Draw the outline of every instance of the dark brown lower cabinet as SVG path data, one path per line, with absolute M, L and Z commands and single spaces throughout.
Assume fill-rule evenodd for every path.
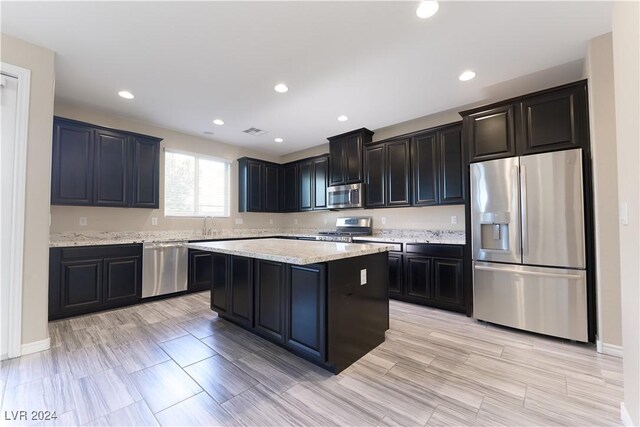
M 211 253 L 212 263 L 212 282 L 210 303 L 211 309 L 219 314 L 223 314 L 227 313 L 228 303 L 228 296 L 229 270 L 228 266 L 230 257 L 223 254 Z
M 208 290 L 211 289 L 213 278 L 213 253 L 199 250 L 189 249 L 188 254 L 188 291 L 192 292 Z
M 253 263 L 251 258 L 236 256 L 232 256 L 230 262 L 229 271 L 229 275 L 232 285 L 227 290 L 229 298 L 227 316 L 236 322 L 247 327 L 253 327 Z
M 58 319 L 138 303 L 141 297 L 142 267 L 142 247 L 138 244 L 130 245 L 113 245 L 82 247 L 56 248 L 50 249 L 49 294 L 49 319 Z
M 256 259 L 254 263 L 255 279 L 255 329 L 259 334 L 264 335 L 277 342 L 284 343 L 285 335 L 284 315 L 286 299 L 285 298 L 285 265 L 281 263 L 277 262 Z
M 324 361 L 326 353 L 325 318 L 326 291 L 325 268 L 321 265 L 289 265 L 286 295 L 285 315 L 286 327 L 286 334 L 285 338 L 287 347 L 304 354 L 319 361 Z
M 465 291 L 463 245 L 419 244 L 406 244 L 404 252 L 389 252 L 389 297 L 394 299 L 441 308 L 454 311 L 465 312 Z

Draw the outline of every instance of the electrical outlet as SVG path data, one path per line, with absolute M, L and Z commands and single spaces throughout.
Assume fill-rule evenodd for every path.
M 325 225 L 328 224 L 328 218 L 326 217 L 324 217 L 324 223 Z
M 452 215 L 454 216 L 451 216 L 451 224 L 457 224 L 458 222 L 458 217 L 456 215 Z
M 235 223 L 236 225 L 240 225 L 243 224 L 243 218 L 235 218 Z
M 381 224 L 384 225 L 386 224 L 386 217 L 381 217 Z
M 158 218 L 156 217 L 152 217 L 151 219 L 151 223 L 153 226 L 157 226 L 158 224 Z
M 367 270 L 365 269 L 361 269 L 360 274 L 360 285 L 365 285 L 367 282 Z
M 79 217 L 79 225 L 82 226 L 86 226 L 87 224 L 87 217 Z

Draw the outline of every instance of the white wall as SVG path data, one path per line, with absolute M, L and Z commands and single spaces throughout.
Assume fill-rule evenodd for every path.
M 54 97 L 54 52 L 9 36 L 0 34 L 1 61 L 31 70 L 31 78 L 28 139 L 27 144 L 27 169 L 24 244 L 22 336 L 22 344 L 28 344 L 48 339 L 48 280 L 50 181 L 52 122 Z
M 615 101 L 613 75 L 613 49 L 612 34 L 608 33 L 593 39 L 589 42 L 585 67 L 586 75 L 588 79 L 589 99 L 590 132 L 593 172 L 597 287 L 598 323 L 598 339 L 602 344 L 605 352 L 613 348 L 615 352 L 622 345 L 620 286 L 620 256 L 618 226 L 618 193 L 611 190 L 619 187 L 617 174 L 611 172 L 617 170 L 617 157 L 615 119 Z
M 618 171 L 618 196 L 620 204 L 626 204 L 628 215 L 628 225 L 620 225 L 620 270 L 621 288 L 624 398 L 625 407 L 630 419 L 624 420 L 630 425 L 640 425 L 640 217 L 639 213 L 640 207 L 640 79 L 640 2 L 615 2 L 613 14 L 613 51 Z

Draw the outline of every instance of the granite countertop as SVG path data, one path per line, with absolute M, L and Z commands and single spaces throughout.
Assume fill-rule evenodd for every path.
M 189 243 L 185 244 L 189 248 L 213 252 L 247 257 L 300 265 L 320 263 L 341 259 L 373 254 L 392 250 L 393 246 L 381 244 L 346 243 L 319 241 L 294 240 L 273 239 L 265 239 L 230 241 Z
M 214 230 L 212 234 L 205 236 L 201 229 L 196 230 L 158 231 L 136 232 L 132 231 L 116 232 L 78 232 L 56 233 L 50 235 L 50 247 L 88 246 L 179 241 L 208 240 L 221 240 L 239 238 L 301 237 L 315 237 L 321 229 L 228 229 Z M 361 240 L 375 241 L 385 243 L 424 243 L 465 245 L 465 231 L 431 230 L 414 230 L 386 229 L 384 230 L 375 230 L 372 236 L 354 238 L 355 241 Z

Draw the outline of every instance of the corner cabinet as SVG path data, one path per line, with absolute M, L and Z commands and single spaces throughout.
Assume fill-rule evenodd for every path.
M 417 134 L 412 137 L 411 155 L 412 161 L 411 167 L 412 189 L 412 206 L 418 206 L 457 204 L 463 204 L 465 200 L 464 185 L 464 163 L 461 131 L 463 126 L 458 123 Z
M 350 132 L 328 138 L 330 150 L 330 159 L 329 182 L 330 186 L 358 183 L 363 181 L 363 146 L 371 141 L 373 132 L 365 128 L 361 128 Z
M 574 148 L 588 147 L 587 81 L 580 81 L 498 103 L 461 112 L 463 117 L 464 135 L 469 153 L 469 161 L 474 162 Z
M 365 155 L 364 170 L 367 189 L 365 196 L 365 205 L 369 208 L 410 206 L 410 138 L 401 139 L 372 144 L 365 147 Z
M 57 205 L 101 206 L 116 207 L 159 208 L 159 151 L 161 139 L 103 127 L 58 117 L 54 117 L 51 192 L 51 204 Z
M 138 244 L 130 245 L 115 245 L 80 247 L 50 248 L 49 291 L 49 320 L 94 312 L 138 303 L 141 297 L 142 267 L 142 246 Z

